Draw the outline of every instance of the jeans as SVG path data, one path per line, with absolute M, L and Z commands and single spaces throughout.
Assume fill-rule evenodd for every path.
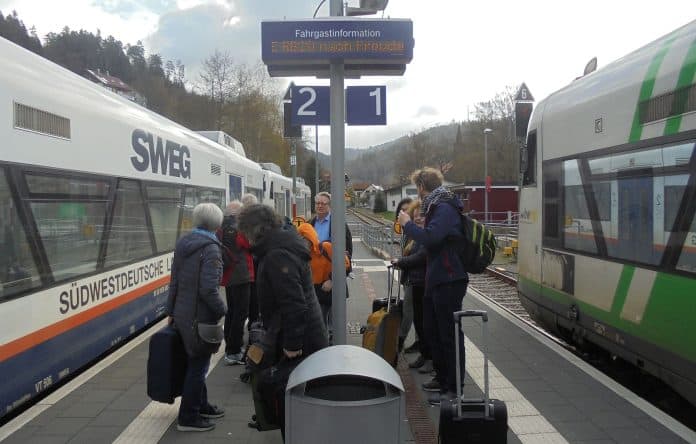
M 413 285 L 409 287 L 412 294 L 413 316 L 413 322 L 419 344 L 420 354 L 426 359 L 432 359 L 430 348 L 429 341 L 425 340 L 425 335 L 423 325 L 424 316 L 423 307 L 424 294 L 425 288 L 421 285 Z
M 451 391 L 456 392 L 456 359 L 455 355 L 454 322 L 453 313 L 460 310 L 463 298 L 466 292 L 468 281 L 461 280 L 442 284 L 426 289 L 423 304 L 424 316 L 423 320 L 424 334 L 429 342 L 437 380 L 440 382 L 442 392 Z M 460 366 L 463 378 L 465 357 L 464 352 L 464 339 L 462 331 L 458 328 L 460 356 Z
M 200 417 L 200 412 L 202 408 L 208 408 L 207 390 L 205 382 L 205 378 L 209 367 L 211 355 L 206 353 L 205 355 L 193 357 L 188 357 L 187 369 L 182 392 L 182 397 L 179 411 L 178 420 L 179 424 L 189 424 L 197 421 Z
M 402 319 L 399 332 L 399 337 L 404 339 L 407 337 L 413 323 L 414 317 L 414 310 L 412 288 L 409 284 L 404 287 L 404 295 L 402 304 Z
M 239 353 L 243 344 L 244 324 L 249 314 L 250 291 L 251 287 L 249 282 L 244 284 L 227 286 L 225 290 L 228 309 L 225 318 L 224 328 L 225 336 L 225 353 L 229 355 Z

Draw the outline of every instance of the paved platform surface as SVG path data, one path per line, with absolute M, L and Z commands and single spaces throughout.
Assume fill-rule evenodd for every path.
M 509 414 L 508 443 L 673 443 L 696 442 L 696 432 L 681 426 L 626 390 L 618 386 L 554 344 L 543 335 L 513 320 L 508 314 L 490 306 L 470 290 L 464 301 L 464 309 L 484 309 L 490 311 L 489 338 L 491 395 L 506 402 Z M 215 421 L 217 426 L 213 431 L 201 433 L 184 433 L 176 431 L 176 415 L 179 404 L 167 405 L 150 401 L 146 394 L 147 339 L 156 326 L 124 346 L 111 356 L 0 429 L 0 440 L 6 443 L 87 443 L 107 442 L 130 443 L 282 443 L 279 431 L 259 432 L 246 426 L 254 409 L 249 386 L 239 381 L 242 366 L 225 366 L 220 360 L 221 354 L 214 355 L 208 380 L 209 399 L 226 409 L 225 417 Z M 371 300 L 384 294 L 387 286 L 385 261 L 375 256 L 356 238 L 354 279 L 349 280 L 350 297 L 347 301 L 348 344 L 360 345 L 359 325 L 365 322 L 371 308 Z M 400 442 L 436 443 L 439 407 L 428 406 L 426 394 L 420 390 L 420 384 L 431 377 L 407 368 L 407 362 L 416 355 L 403 355 L 398 369 L 406 389 Z M 471 320 L 466 327 L 467 372 L 465 390 L 466 397 L 480 397 L 483 384 L 483 363 L 480 321 Z M 412 343 L 413 329 L 407 344 Z

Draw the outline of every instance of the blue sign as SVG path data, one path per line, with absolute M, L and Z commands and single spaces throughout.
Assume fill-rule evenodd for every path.
M 386 125 L 386 86 L 350 86 L 346 88 L 346 123 L 349 125 Z
M 298 86 L 292 85 L 291 90 L 292 105 L 291 120 L 292 125 L 330 125 L 330 86 Z
M 321 76 L 328 74 L 330 62 L 340 60 L 345 64 L 346 75 L 362 75 L 373 74 L 377 75 L 402 74 L 413 57 L 413 23 L 406 19 L 381 19 L 347 18 L 341 17 L 296 21 L 265 21 L 261 22 L 262 42 L 262 60 L 268 67 L 270 76 L 311 75 Z

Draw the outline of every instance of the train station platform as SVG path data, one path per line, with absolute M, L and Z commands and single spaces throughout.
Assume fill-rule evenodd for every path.
M 470 290 L 463 304 L 465 309 L 483 309 L 489 312 L 489 366 L 491 378 L 491 396 L 506 401 L 509 417 L 508 443 L 675 443 L 696 442 L 696 432 L 683 426 L 614 382 L 568 352 L 542 333 L 524 324 Z M 208 432 L 177 432 L 176 427 L 177 403 L 170 405 L 150 401 L 146 393 L 146 370 L 148 338 L 163 325 L 163 320 L 16 418 L 0 428 L 0 440 L 4 443 L 89 443 L 104 442 L 131 443 L 283 443 L 279 431 L 259 432 L 246 426 L 254 412 L 250 387 L 238 379 L 243 366 L 225 366 L 219 353 L 213 357 L 207 383 L 210 401 L 226 409 L 225 417 L 215 420 L 216 428 Z M 385 260 L 374 256 L 357 238 L 354 242 L 354 279 L 348 280 L 350 297 L 347 301 L 348 344 L 361 345 L 360 325 L 364 324 L 371 309 L 371 300 L 384 294 L 387 286 Z M 427 395 L 419 386 L 431 377 L 408 368 L 406 359 L 413 360 L 415 355 L 402 355 L 398 369 L 406 390 L 401 434 L 403 443 L 436 443 L 439 407 L 428 405 Z M 466 362 L 465 397 L 480 397 L 483 384 L 483 362 L 480 321 L 471 320 L 466 327 Z

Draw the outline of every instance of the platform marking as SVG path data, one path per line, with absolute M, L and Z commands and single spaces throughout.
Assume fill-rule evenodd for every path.
M 44 411 L 51 407 L 73 391 L 81 386 L 104 369 L 111 365 L 150 337 L 166 325 L 166 319 L 163 320 L 152 326 L 91 367 L 51 394 L 0 428 L 0 441 L 2 441 L 31 421 Z
M 122 432 L 113 442 L 115 444 L 149 444 L 158 442 L 177 418 L 181 398 L 177 397 L 173 405 L 152 401 L 142 411 Z M 224 347 L 221 347 L 219 351 L 211 357 L 211 361 L 206 376 L 214 369 L 218 362 L 224 354 Z
M 527 444 L 556 443 L 560 444 L 569 443 L 514 386 L 495 366 L 489 359 L 488 363 L 490 386 L 490 397 L 504 401 L 508 411 L 508 426 L 523 443 Z M 484 386 L 484 357 L 482 352 L 465 336 L 466 361 L 467 373 L 482 391 Z
M 609 377 L 593 367 L 561 346 L 547 332 L 537 330 L 518 319 L 501 307 L 485 298 L 478 291 L 468 288 L 467 293 L 527 333 L 571 363 L 622 398 L 689 443 L 696 443 L 696 432 L 687 427 L 623 386 L 617 383 Z M 467 362 L 469 353 L 467 350 Z

